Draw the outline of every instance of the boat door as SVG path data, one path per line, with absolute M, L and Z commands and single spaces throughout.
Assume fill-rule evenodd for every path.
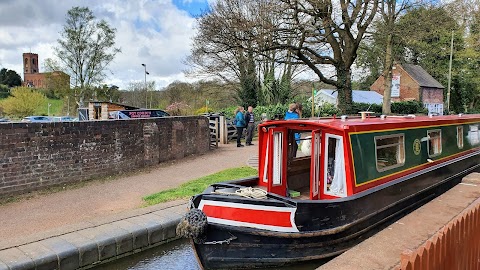
M 320 173 L 320 165 L 321 143 L 321 134 L 320 130 L 313 130 L 311 138 L 311 155 L 310 178 L 310 200 L 319 199 L 319 195 Z
M 287 158 L 287 151 L 288 147 L 287 138 L 288 140 L 287 128 L 279 127 L 269 128 L 268 140 L 267 144 L 265 168 L 266 176 L 264 180 L 267 180 L 267 191 L 273 193 L 283 196 L 286 196 L 286 184 L 287 166 L 286 162 Z
M 325 139 L 325 145 L 324 152 L 325 150 L 323 181 L 324 181 L 323 190 L 324 194 L 337 197 L 343 197 L 347 195 L 346 188 L 346 182 L 345 163 L 343 141 L 343 137 L 336 135 L 330 134 L 326 134 Z

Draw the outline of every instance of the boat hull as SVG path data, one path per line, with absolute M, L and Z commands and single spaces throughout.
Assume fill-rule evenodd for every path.
M 284 207 L 296 207 L 295 222 L 299 232 L 279 232 L 239 226 L 234 226 L 209 222 L 206 234 L 205 244 L 193 244 L 197 256 L 204 269 L 244 269 L 277 266 L 310 260 L 333 257 L 352 247 L 375 233 L 390 221 L 424 204 L 459 183 L 464 176 L 473 171 L 479 171 L 479 153 L 474 153 L 468 156 L 449 161 L 408 176 L 388 184 L 348 198 L 326 201 L 297 201 L 293 200 L 284 202 Z M 198 207 L 202 200 L 206 200 L 250 204 L 258 204 L 262 202 L 228 196 L 201 194 L 194 198 L 192 207 Z M 281 201 L 276 204 L 281 205 Z

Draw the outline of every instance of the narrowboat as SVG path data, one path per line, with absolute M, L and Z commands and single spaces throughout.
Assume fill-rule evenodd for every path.
M 202 193 L 191 198 L 189 211 L 177 228 L 177 233 L 191 238 L 198 261 L 206 269 L 221 269 L 262 268 L 336 256 L 363 240 L 378 226 L 427 202 L 460 182 L 462 177 L 474 171 L 479 171 L 480 157 L 480 115 L 460 115 L 443 116 L 415 116 L 347 117 L 324 119 L 304 119 L 281 121 L 268 121 L 258 126 L 259 176 L 211 185 Z

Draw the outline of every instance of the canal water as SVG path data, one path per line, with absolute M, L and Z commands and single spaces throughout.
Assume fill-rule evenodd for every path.
M 200 270 L 189 242 L 185 239 L 176 241 L 130 256 L 118 260 L 107 264 L 98 266 L 92 269 L 99 270 L 163 270 Z M 323 262 L 321 260 L 312 262 L 288 266 L 289 267 L 275 268 L 268 268 L 268 270 L 313 270 L 320 266 Z

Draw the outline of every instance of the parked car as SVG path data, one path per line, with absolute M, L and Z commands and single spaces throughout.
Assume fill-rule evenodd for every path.
M 0 118 L 0 123 L 3 123 L 10 122 L 10 120 L 6 118 Z
M 44 116 L 27 116 L 29 117 L 25 117 L 20 121 L 23 122 L 50 122 L 52 121 L 50 117 Z
M 78 118 L 76 118 L 69 116 L 59 116 L 55 117 L 52 117 L 52 121 L 54 122 L 58 122 L 73 121 L 78 121 Z

